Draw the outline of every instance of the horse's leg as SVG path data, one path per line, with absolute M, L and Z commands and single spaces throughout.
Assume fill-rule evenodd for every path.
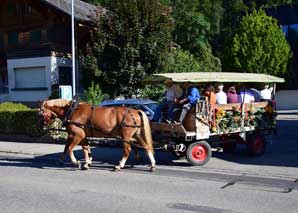
M 90 148 L 86 140 L 84 140 L 80 143 L 82 144 L 82 149 L 84 154 L 85 162 L 82 166 L 82 170 L 88 170 L 89 168 L 90 165 L 91 167 L 92 163 L 90 157 L 91 152 L 90 149 Z
M 141 156 L 139 151 L 141 150 L 137 147 L 133 147 L 134 155 L 134 161 L 132 161 L 132 163 L 131 167 L 134 167 L 134 164 L 136 163 L 139 164 L 142 160 L 143 162 L 143 160 L 142 156 Z
M 82 140 L 82 139 L 83 138 L 78 135 L 73 135 L 73 133 L 69 135 L 70 141 L 68 149 L 69 156 L 72 162 L 76 167 L 80 168 L 81 165 L 79 160 L 77 160 L 73 152 L 74 147 L 79 144 Z
M 114 167 L 114 171 L 120 171 L 121 168 L 124 168 L 126 162 L 128 158 L 131 151 L 131 145 L 127 142 L 124 140 L 123 141 L 123 154 L 122 158 L 119 163 L 119 165 L 117 165 Z
M 151 171 L 152 172 L 156 171 L 156 162 L 154 157 L 153 150 L 147 149 L 146 152 L 147 150 L 147 154 L 150 160 L 151 164 L 150 172 Z
M 142 159 L 139 153 L 139 148 L 137 147 L 135 147 L 133 148 L 135 157 L 135 161 L 140 162 Z
M 88 146 L 88 154 L 90 161 L 90 165 L 92 165 L 92 161 L 93 159 L 90 147 L 89 143 L 87 146 Z
M 136 137 L 139 142 L 146 151 L 147 154 L 151 164 L 150 171 L 152 172 L 156 171 L 156 161 L 154 157 L 154 151 L 152 146 L 148 145 L 144 139 L 139 135 L 136 136 Z
M 67 141 L 64 148 L 64 151 L 59 160 L 59 164 L 62 165 L 63 165 L 66 154 L 68 150 L 69 145 L 69 141 Z

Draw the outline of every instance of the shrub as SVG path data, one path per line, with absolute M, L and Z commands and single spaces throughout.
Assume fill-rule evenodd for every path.
M 87 90 L 84 90 L 84 97 L 85 101 L 89 103 L 90 104 L 94 104 L 96 105 L 102 102 L 102 101 L 106 95 L 102 93 L 102 89 L 101 91 L 99 84 L 96 84 L 96 86 L 92 80 L 91 85 Z
M 9 134 L 25 134 L 31 136 L 40 136 L 44 134 L 44 131 L 38 127 L 38 117 L 37 110 L 35 109 L 31 109 L 28 107 L 22 104 L 18 104 L 7 102 L 5 103 L 0 104 L 0 133 Z

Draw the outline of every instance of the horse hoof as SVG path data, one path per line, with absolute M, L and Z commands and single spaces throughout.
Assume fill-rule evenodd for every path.
M 156 167 L 154 166 L 153 165 L 150 169 L 150 172 L 155 172 L 156 171 Z
M 84 171 L 89 169 L 89 164 L 88 163 L 84 163 L 82 167 L 81 166 L 81 170 L 85 170 Z
M 115 166 L 113 170 L 115 172 L 119 172 L 120 170 L 120 166 Z

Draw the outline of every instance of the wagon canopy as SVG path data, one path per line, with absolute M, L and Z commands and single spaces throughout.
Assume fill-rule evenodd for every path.
M 145 79 L 145 82 L 152 83 L 160 83 L 167 79 L 172 80 L 172 81 L 177 83 L 190 82 L 194 83 L 207 82 L 247 82 L 270 83 L 283 83 L 285 80 L 282 78 L 276 77 L 271 75 L 254 73 L 246 73 L 226 72 L 189 72 L 185 73 L 167 73 L 155 74 Z

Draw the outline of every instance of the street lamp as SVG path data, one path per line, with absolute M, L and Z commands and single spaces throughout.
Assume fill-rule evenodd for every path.
M 75 67 L 75 27 L 74 22 L 75 24 L 74 19 L 74 0 L 71 0 L 71 19 L 72 35 L 72 40 L 71 38 L 72 42 L 72 84 L 73 96 L 77 95 L 76 94 L 76 84 Z

